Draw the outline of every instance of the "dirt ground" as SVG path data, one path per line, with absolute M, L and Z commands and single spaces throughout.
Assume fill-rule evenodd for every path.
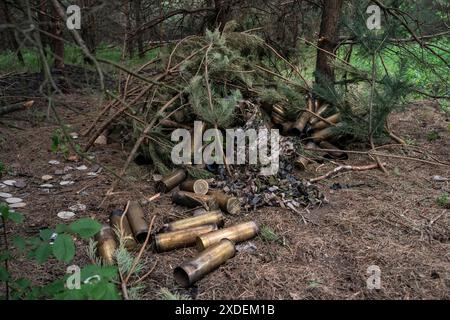
M 388 176 L 377 170 L 365 172 L 350 172 L 318 183 L 330 203 L 318 208 L 308 208 L 303 213 L 305 222 L 299 215 L 287 210 L 276 208 L 266 208 L 232 217 L 227 216 L 226 225 L 251 220 L 271 228 L 284 239 L 285 245 L 264 242 L 259 236 L 251 241 L 256 247 L 255 251 L 238 253 L 234 258 L 189 289 L 181 289 L 173 280 L 173 268 L 195 255 L 195 249 L 191 248 L 160 254 L 147 251 L 144 256 L 145 272 L 153 268 L 152 274 L 141 283 L 146 286 L 144 299 L 157 299 L 161 288 L 188 295 L 195 299 L 450 299 L 449 210 L 439 206 L 435 199 L 443 193 L 450 193 L 450 181 L 436 182 L 432 177 L 438 175 L 450 179 L 450 167 L 434 165 L 397 158 L 383 158 L 387 162 Z M 86 176 L 93 164 L 83 163 L 90 168 L 86 171 L 71 170 L 75 184 L 70 186 L 58 186 L 59 176 L 53 181 L 57 187 L 46 194 L 39 186 L 43 183 L 41 177 L 69 165 L 74 167 L 83 164 L 68 161 L 50 151 L 51 137 L 58 126 L 46 117 L 48 111 L 45 105 L 39 103 L 30 111 L 13 113 L 0 118 L 0 158 L 11 170 L 0 179 L 23 179 L 28 184 L 24 189 L 3 189 L 2 192 L 11 192 L 27 201 L 27 207 L 20 210 L 27 217 L 23 225 L 8 229 L 8 235 L 20 234 L 26 236 L 37 235 L 40 229 L 54 226 L 63 222 L 56 213 L 80 202 L 88 207 L 86 211 L 77 213 L 76 218 L 90 216 L 106 223 L 112 209 L 122 208 L 128 200 L 136 197 L 136 193 L 125 184 L 120 183 L 115 194 L 102 201 L 113 180 L 104 169 L 96 178 Z M 403 113 L 394 114 L 391 118 L 391 126 L 396 133 L 414 144 L 416 148 L 385 147 L 379 151 L 403 157 L 414 157 L 435 161 L 425 154 L 450 163 L 450 132 L 447 128 L 449 120 L 433 102 L 418 102 Z M 57 108 L 64 122 L 71 125 L 71 131 L 80 133 L 87 127 L 99 108 L 96 97 L 82 95 L 68 95 L 57 98 Z M 66 266 L 53 260 L 41 265 L 20 259 L 10 265 L 16 276 L 30 275 L 36 284 L 44 284 L 64 275 Z M 184 208 L 171 206 L 169 194 L 145 207 L 148 220 L 156 214 L 156 228 L 161 227 L 164 222 L 189 215 Z M 106 146 L 96 146 L 91 153 L 99 163 L 117 171 L 127 158 L 127 150 L 118 142 L 113 141 Z M 145 194 L 153 195 L 152 173 L 148 167 L 132 164 L 126 177 Z M 375 265 L 381 269 L 381 290 L 367 290 L 368 267 Z M 319 176 L 334 168 L 335 164 L 330 163 L 325 165 L 311 165 L 307 172 L 298 174 L 306 177 Z M 77 239 L 77 253 L 74 263 L 81 266 L 89 263 L 86 253 L 86 242 Z M 351 154 L 346 164 L 368 164 L 372 161 L 363 155 Z M 430 142 L 426 135 L 431 131 L 439 132 L 440 139 Z M 348 188 L 334 190 L 330 187 L 337 183 Z M 61 165 L 50 165 L 48 160 L 59 160 Z M 79 137 L 79 144 L 85 143 L 85 138 Z

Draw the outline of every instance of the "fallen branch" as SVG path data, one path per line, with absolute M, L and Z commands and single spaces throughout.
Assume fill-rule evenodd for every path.
M 377 162 L 373 164 L 364 166 L 352 166 L 348 165 L 344 166 L 340 166 L 322 176 L 315 178 L 309 180 L 310 183 L 316 183 L 316 182 L 330 178 L 340 172 L 353 171 L 366 171 L 380 168 L 380 166 Z M 382 167 L 386 165 L 386 163 L 382 163 Z
M 34 105 L 34 101 L 32 99 L 31 101 L 23 102 L 10 105 L 6 106 L 0 108 L 0 115 L 8 114 L 9 113 L 24 109 L 28 109 L 32 107 Z

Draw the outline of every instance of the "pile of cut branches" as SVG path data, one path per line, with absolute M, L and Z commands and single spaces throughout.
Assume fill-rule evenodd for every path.
M 109 131 L 119 128 L 126 133 L 132 148 L 119 176 L 124 175 L 130 163 L 139 153 L 150 160 L 160 174 L 167 174 L 173 166 L 170 156 L 174 145 L 170 138 L 173 130 L 180 128 L 192 130 L 195 121 L 202 121 L 207 127 L 222 130 L 230 128 L 243 128 L 256 119 L 260 127 L 281 129 L 282 133 L 295 137 L 295 151 L 296 159 L 292 160 L 292 152 L 288 157 L 289 161 L 280 160 L 283 166 L 295 163 L 299 169 L 305 169 L 311 159 L 302 147 L 338 150 L 326 140 L 336 137 L 341 117 L 335 106 L 315 98 L 310 85 L 302 76 L 301 72 L 259 37 L 247 32 L 235 32 L 233 23 L 229 23 L 223 31 L 207 31 L 205 36 L 190 36 L 162 50 L 159 57 L 132 71 L 116 64 L 125 74 L 119 94 L 108 92 L 112 98 L 105 106 L 86 132 L 90 135 L 86 149 L 90 149 L 97 139 Z M 204 178 L 211 174 L 207 167 L 188 166 L 188 173 L 195 178 Z M 305 199 L 310 199 L 309 185 L 301 185 L 301 192 Z M 336 158 L 346 158 L 345 152 L 329 152 L 329 156 Z M 227 163 L 225 179 L 230 180 L 235 179 Z M 103 63 L 115 64 L 105 60 L 98 60 Z M 280 61 L 283 65 L 283 71 L 279 71 Z

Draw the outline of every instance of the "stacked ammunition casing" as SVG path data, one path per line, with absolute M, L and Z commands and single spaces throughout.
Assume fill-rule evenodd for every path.
M 315 114 L 319 116 L 321 116 L 325 113 L 329 106 L 328 105 L 324 105 L 320 107 L 319 107 L 316 112 Z M 320 121 L 322 121 L 317 117 L 313 116 L 310 121 L 310 125 L 314 127 L 314 125 Z
M 221 211 L 211 211 L 197 216 L 183 219 L 171 222 L 166 225 L 168 231 L 176 231 L 209 224 L 217 225 L 218 227 L 222 227 L 224 224 L 224 219 L 223 215 Z
M 327 140 L 333 137 L 335 134 L 334 130 L 342 125 L 339 123 L 334 126 L 331 126 L 319 131 L 313 133 L 311 137 L 314 141 L 319 142 Z
M 222 240 L 200 253 L 195 259 L 180 266 L 174 269 L 174 277 L 177 283 L 183 287 L 187 287 L 193 284 L 204 276 L 218 267 L 234 256 L 236 251 L 234 243 L 227 239 L 222 239 Z
M 206 234 L 202 235 L 197 238 L 197 249 L 201 251 L 210 246 L 219 242 L 223 239 L 228 239 L 236 243 L 242 242 L 250 239 L 256 236 L 259 231 L 257 224 L 252 221 L 251 222 L 243 223 L 230 227 L 219 230 Z
M 208 193 L 214 197 L 214 198 L 218 205 L 221 210 L 230 214 L 234 215 L 239 213 L 240 211 L 240 204 L 239 200 L 235 197 L 229 196 L 224 193 L 220 191 L 212 191 Z
M 193 208 L 201 206 L 209 210 L 215 210 L 219 208 L 218 204 L 215 199 L 215 198 L 209 195 L 204 195 L 196 194 L 191 192 L 183 191 L 177 191 L 172 194 L 172 201 L 177 204 L 185 206 L 191 208 Z
M 285 117 L 284 119 L 285 112 L 283 107 L 279 105 L 274 105 L 272 109 L 272 119 L 275 124 L 277 124 L 282 125 L 285 121 Z
M 341 115 L 338 113 L 324 119 L 328 121 L 320 121 L 316 123 L 313 127 L 313 129 L 317 131 L 320 130 L 324 129 L 330 126 L 330 122 L 331 124 L 335 124 L 339 122 L 341 118 Z
M 97 246 L 98 252 L 103 261 L 106 265 L 110 265 L 114 264 L 114 254 L 117 247 L 115 236 L 113 229 L 108 225 L 103 225 L 101 229 L 95 236 L 95 241 L 97 241 Z
M 161 180 L 157 182 L 155 187 L 157 192 L 163 193 L 167 193 L 173 189 L 186 179 L 186 171 L 182 169 L 179 169 L 166 176 L 164 176 Z
M 207 194 L 209 189 L 209 185 L 207 181 L 202 179 L 197 179 L 199 180 L 187 180 L 181 183 L 180 186 L 180 190 L 192 192 L 198 194 L 205 195 Z
M 340 160 L 344 160 L 348 159 L 348 156 L 346 152 L 341 150 L 330 143 L 326 141 L 323 141 L 319 143 L 320 148 L 328 150 L 336 150 L 334 151 L 326 151 L 329 156 L 334 159 Z
M 296 122 L 294 123 L 293 128 L 297 130 L 298 132 L 302 133 L 310 119 L 311 119 L 312 115 L 311 113 L 312 112 L 314 112 L 314 102 L 312 99 L 308 99 L 307 107 L 307 111 L 304 111 L 300 116 Z M 310 112 L 307 112 L 309 111 L 312 111 Z
M 303 156 L 300 156 L 295 162 L 296 167 L 300 170 L 305 170 L 310 161 L 311 160 Z M 319 147 L 313 142 L 309 142 L 306 146 L 306 148 L 313 149 L 315 149 Z
M 126 248 L 131 250 L 137 247 L 137 244 L 134 238 L 132 230 L 128 220 L 127 216 L 123 210 L 114 210 L 110 216 L 110 223 L 111 227 L 116 228 L 119 232 L 123 239 Z
M 217 225 L 210 224 L 191 228 L 157 234 L 154 238 L 154 242 L 155 248 L 157 252 L 163 252 L 172 250 L 182 248 L 193 246 L 196 244 L 196 240 L 198 236 L 211 232 L 217 229 Z
M 146 238 L 149 231 L 148 229 L 148 225 L 146 221 L 144 216 L 144 212 L 142 208 L 137 201 L 131 201 L 128 208 L 127 214 L 128 221 L 134 236 L 138 243 L 143 243 Z

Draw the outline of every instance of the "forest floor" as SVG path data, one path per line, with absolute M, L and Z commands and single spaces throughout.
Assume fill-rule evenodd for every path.
M 280 208 L 263 208 L 231 217 L 226 216 L 226 225 L 251 220 L 271 228 L 283 239 L 283 243 L 269 243 L 258 237 L 251 241 L 256 249 L 240 252 L 217 270 L 207 276 L 190 289 L 183 289 L 177 286 L 173 278 L 173 268 L 194 256 L 197 250 L 190 248 L 159 254 L 146 251 L 143 260 L 145 273 L 153 268 L 152 274 L 143 281 L 145 299 L 157 299 L 161 288 L 188 295 L 195 299 L 450 299 L 449 209 L 437 204 L 437 198 L 450 191 L 450 181 L 434 181 L 434 175 L 450 179 L 449 166 L 439 166 L 397 158 L 385 158 L 389 175 L 377 170 L 362 172 L 349 172 L 318 183 L 330 203 L 318 208 L 310 208 L 303 212 L 306 222 L 297 214 Z M 1 190 L 22 198 L 28 205 L 20 211 L 25 215 L 25 224 L 8 229 L 8 235 L 36 236 L 40 230 L 64 222 L 56 214 L 77 203 L 86 204 L 87 210 L 77 213 L 76 217 L 92 217 L 106 223 L 112 209 L 123 208 L 127 201 L 136 198 L 136 193 L 125 184 L 119 184 L 115 194 L 103 200 L 114 179 L 104 170 L 93 178 L 86 174 L 93 169 L 91 164 L 66 160 L 62 155 L 51 152 L 52 136 L 59 125 L 49 118 L 46 104 L 39 102 L 30 110 L 12 113 L 0 118 L 0 160 L 10 169 L 0 180 L 21 179 L 27 183 L 24 188 L 7 187 Z M 386 146 L 382 151 L 393 155 L 424 158 L 423 153 L 431 154 L 442 161 L 450 160 L 450 132 L 447 128 L 449 119 L 434 102 L 416 102 L 405 111 L 391 115 L 391 126 L 397 134 L 405 138 L 417 148 L 404 149 L 397 146 Z M 92 95 L 74 94 L 56 97 L 56 107 L 64 123 L 70 125 L 70 131 L 79 133 L 85 130 L 99 110 L 98 98 Z M 15 276 L 27 275 L 37 284 L 45 284 L 64 275 L 66 266 L 53 259 L 42 265 L 20 258 L 11 262 L 10 268 Z M 94 147 L 90 153 L 97 162 L 114 170 L 120 170 L 129 152 L 119 141 L 112 141 L 107 145 Z M 184 208 L 172 206 L 169 194 L 159 199 L 145 206 L 148 221 L 156 214 L 156 230 L 169 220 L 189 216 Z M 145 194 L 155 194 L 152 173 L 147 166 L 132 164 L 126 178 Z M 89 168 L 85 171 L 71 170 L 73 186 L 59 186 L 60 176 L 55 175 L 55 170 L 61 170 L 66 166 L 76 167 L 83 164 Z M 381 269 L 381 290 L 367 289 L 368 268 L 375 265 Z M 329 163 L 323 166 L 311 165 L 305 173 L 297 173 L 303 177 L 319 176 L 333 169 L 336 165 Z M 87 243 L 78 239 L 76 256 L 73 263 L 82 266 L 89 263 L 86 253 Z M 350 159 L 342 163 L 353 165 L 369 164 L 371 160 L 364 155 L 350 154 Z M 54 175 L 55 188 L 47 192 L 40 187 L 42 175 Z M 438 133 L 436 140 L 430 139 L 430 132 Z M 59 165 L 48 164 L 51 159 L 60 161 Z M 86 139 L 80 136 L 77 143 L 83 144 Z

